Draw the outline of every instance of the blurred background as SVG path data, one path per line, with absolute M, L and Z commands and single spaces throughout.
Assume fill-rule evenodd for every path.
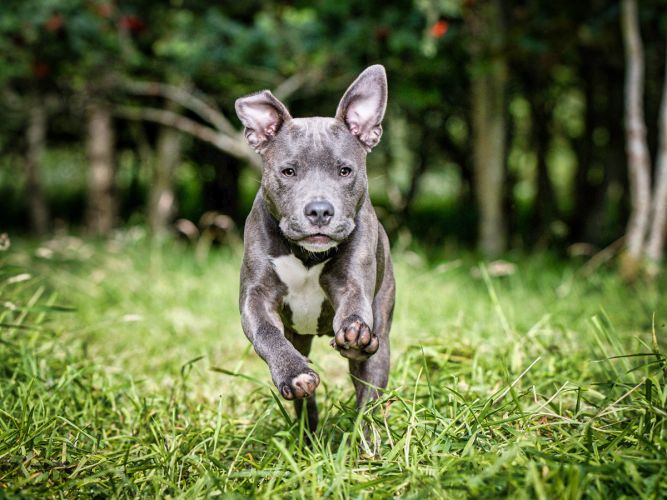
M 416 247 L 437 252 L 471 247 L 492 258 L 511 250 L 530 252 L 551 249 L 564 255 L 592 255 L 604 248 L 619 254 L 624 246 L 635 261 L 662 259 L 665 217 L 659 217 L 667 197 L 660 189 L 660 113 L 664 82 L 667 15 L 664 1 L 549 0 L 277 1 L 213 2 L 205 1 L 3 0 L 0 10 L 0 109 L 0 230 L 11 234 L 43 236 L 60 232 L 105 236 L 120 227 L 141 227 L 154 236 L 177 234 L 189 240 L 236 242 L 261 177 L 258 159 L 246 146 L 232 105 L 237 97 L 266 87 L 287 104 L 294 116 L 333 115 L 344 89 L 368 64 L 384 64 L 391 90 L 382 143 L 368 158 L 371 195 L 396 248 Z M 626 139 L 638 139 L 639 154 L 626 155 Z M 641 67 L 631 81 L 626 83 L 626 70 Z M 640 234 L 632 247 L 630 231 Z

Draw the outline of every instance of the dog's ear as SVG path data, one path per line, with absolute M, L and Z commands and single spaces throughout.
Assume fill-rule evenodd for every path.
M 382 133 L 381 123 L 386 109 L 388 88 L 386 73 L 383 65 L 373 65 L 364 70 L 346 91 L 337 108 L 336 118 L 344 122 L 352 134 L 356 136 L 368 152 L 379 143 Z
M 265 90 L 248 96 L 237 99 L 235 103 L 235 107 L 237 115 L 241 121 L 245 128 L 244 134 L 249 145 L 257 152 L 261 152 L 274 136 L 277 134 L 284 122 L 290 120 L 291 116 L 289 112 L 282 102 L 281 102 L 267 90 Z

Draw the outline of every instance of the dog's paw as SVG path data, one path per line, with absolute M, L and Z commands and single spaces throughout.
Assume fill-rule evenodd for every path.
M 378 350 L 379 344 L 379 339 L 372 332 L 368 325 L 358 316 L 352 315 L 345 320 L 342 327 L 336 333 L 331 342 L 331 346 L 335 348 L 345 357 L 349 359 L 362 361 L 367 359 Z
M 276 384 L 282 396 L 288 400 L 308 398 L 313 395 L 320 382 L 319 374 L 311 370 L 307 369 L 295 376 L 288 377 L 285 381 Z

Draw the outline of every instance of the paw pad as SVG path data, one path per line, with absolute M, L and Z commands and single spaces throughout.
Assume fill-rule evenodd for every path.
M 306 371 L 294 377 L 288 382 L 280 384 L 279 390 L 282 396 L 286 399 L 290 400 L 308 398 L 314 393 L 320 382 L 318 374 L 312 371 Z
M 331 342 L 331 346 L 337 349 L 344 357 L 355 360 L 364 360 L 376 352 L 379 346 L 379 340 L 377 336 L 373 334 L 368 325 L 360 317 L 352 316 L 346 320 L 341 328 L 336 333 Z

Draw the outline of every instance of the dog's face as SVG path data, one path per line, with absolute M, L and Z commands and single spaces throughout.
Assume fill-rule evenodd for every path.
M 237 113 L 245 127 L 245 135 L 248 142 L 263 158 L 262 191 L 269 210 L 277 220 L 284 236 L 311 252 L 322 252 L 328 250 L 347 238 L 355 228 L 355 217 L 362 205 L 367 193 L 366 155 L 379 141 L 382 133 L 381 122 L 386 108 L 387 92 L 386 75 L 382 66 L 371 66 L 362 73 L 348 89 L 340 102 L 335 118 L 292 118 L 285 106 L 267 90 L 236 100 Z

